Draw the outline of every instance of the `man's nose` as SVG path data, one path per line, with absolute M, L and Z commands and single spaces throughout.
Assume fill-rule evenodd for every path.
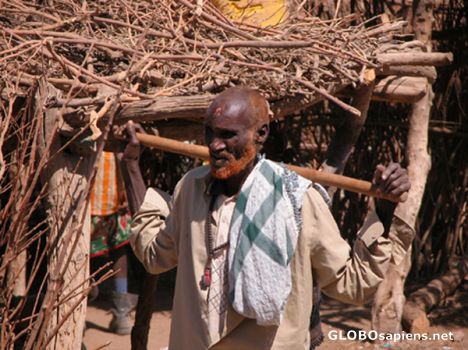
M 216 138 L 213 138 L 209 145 L 210 150 L 213 151 L 218 152 L 224 150 L 226 147 L 225 143 L 220 139 L 215 137 Z

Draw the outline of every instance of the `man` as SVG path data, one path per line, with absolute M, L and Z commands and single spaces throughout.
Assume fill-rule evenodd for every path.
M 309 349 L 309 322 L 312 306 L 312 280 L 316 281 L 324 293 L 339 300 L 350 303 L 362 303 L 369 299 L 384 276 L 389 260 L 401 260 L 399 252 L 409 247 L 414 232 L 397 217 L 393 218 L 393 227 L 399 226 L 399 237 L 390 228 L 394 207 L 390 202 L 377 201 L 377 211 L 370 214 L 352 250 L 341 237 L 335 222 L 323 198 L 310 182 L 259 156 L 259 152 L 268 135 L 269 110 L 267 101 L 257 92 L 243 87 L 229 89 L 217 96 L 208 109 L 205 125 L 205 137 L 210 153 L 210 165 L 197 168 L 186 174 L 176 187 L 171 203 L 167 205 L 162 193 L 149 188 L 143 200 L 144 187 L 137 163 L 138 145 L 133 124 L 129 126 L 130 141 L 124 153 L 124 177 L 128 183 L 130 206 L 139 210 L 133 219 L 130 241 L 137 256 L 151 273 L 159 273 L 178 266 L 169 349 Z M 397 163 L 386 168 L 378 167 L 374 180 L 385 192 L 400 195 L 410 188 L 407 174 Z

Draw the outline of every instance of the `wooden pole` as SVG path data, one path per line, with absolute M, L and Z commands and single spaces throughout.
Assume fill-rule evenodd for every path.
M 90 222 L 89 207 L 84 199 L 87 192 L 88 181 L 94 160 L 91 156 L 84 157 L 61 151 L 63 145 L 57 132 L 58 125 L 62 123 L 60 111 L 56 108 L 46 108 L 46 101 L 53 97 L 60 97 L 60 92 L 44 80 L 40 80 L 36 98 L 34 118 L 40 118 L 44 131 L 38 138 L 38 151 L 40 162 L 54 157 L 54 161 L 48 161 L 40 175 L 43 186 L 47 188 L 47 195 L 44 200 L 49 228 L 47 240 L 48 268 L 48 283 L 41 309 L 35 321 L 24 349 L 81 349 L 86 312 L 86 289 L 89 276 Z
M 388 76 L 379 81 L 375 86 L 372 98 L 373 100 L 388 101 L 404 103 L 413 103 L 418 101 L 425 95 L 427 88 L 427 79 L 423 77 L 393 76 Z
M 437 66 L 435 67 L 445 66 L 449 65 L 453 63 L 453 54 L 449 52 L 450 53 L 435 52 L 437 53 L 417 52 L 396 52 L 394 53 L 382 53 L 377 56 L 377 60 L 383 65 L 393 66 L 404 65 L 429 66 Z
M 431 158 L 428 152 L 428 132 L 433 96 L 431 85 L 426 81 L 426 92 L 423 98 L 413 104 L 411 114 L 409 118 L 409 127 L 406 148 L 408 163 L 408 174 L 412 185 L 409 192 L 408 201 L 397 206 L 395 214 L 417 230 L 417 217 L 423 198 L 428 174 L 431 167 Z M 411 248 L 401 261 L 391 261 L 385 277 L 377 290 L 372 308 L 371 321 L 372 328 L 382 333 L 386 332 L 393 333 L 401 331 L 401 322 L 405 307 L 404 283 L 411 267 Z M 432 29 L 434 0 L 422 0 L 413 3 L 413 26 L 416 38 L 424 43 L 429 51 L 431 50 L 430 39 Z M 439 57 L 444 57 L 440 55 L 430 54 Z M 450 54 L 450 63 L 453 58 Z M 434 61 L 430 63 L 436 65 Z
M 314 169 L 301 167 L 293 165 L 286 165 L 287 168 L 310 180 L 321 184 L 325 186 L 332 186 L 382 199 L 386 199 L 395 202 L 403 202 L 407 199 L 405 195 L 398 197 L 384 194 L 370 182 L 340 175 L 322 172 Z M 187 156 L 200 158 L 205 160 L 209 160 L 209 152 L 207 146 L 196 145 L 182 142 L 162 137 L 140 133 L 137 133 L 137 137 L 142 144 L 162 150 Z

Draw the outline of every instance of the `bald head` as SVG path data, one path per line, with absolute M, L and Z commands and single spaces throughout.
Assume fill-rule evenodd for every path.
M 209 107 L 207 113 L 208 117 L 223 115 L 230 117 L 244 116 L 244 120 L 248 123 L 247 127 L 264 125 L 269 123 L 269 115 L 270 109 L 267 101 L 258 91 L 245 87 L 234 87 L 226 90 L 217 96 Z
M 243 87 L 235 87 L 227 90 L 217 96 L 208 109 L 205 124 L 205 141 L 209 149 L 212 175 L 217 178 L 223 179 L 238 178 L 239 174 L 246 174 L 254 167 L 256 155 L 262 147 L 269 133 L 269 106 L 265 98 L 257 91 Z

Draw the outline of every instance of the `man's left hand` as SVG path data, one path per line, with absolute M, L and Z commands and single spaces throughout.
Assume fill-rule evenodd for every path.
M 400 163 L 391 163 L 386 167 L 380 163 L 376 169 L 374 174 L 373 183 L 386 194 L 390 194 L 395 196 L 399 196 L 408 191 L 411 187 L 408 175 L 407 170 L 401 167 Z
M 373 184 L 379 188 L 384 193 L 393 195 L 398 197 L 409 191 L 411 186 L 407 170 L 401 167 L 400 163 L 391 163 L 386 167 L 381 164 L 378 165 L 374 173 Z M 378 199 L 376 202 L 376 210 L 387 231 L 391 222 L 396 205 L 397 204 L 386 200 Z

